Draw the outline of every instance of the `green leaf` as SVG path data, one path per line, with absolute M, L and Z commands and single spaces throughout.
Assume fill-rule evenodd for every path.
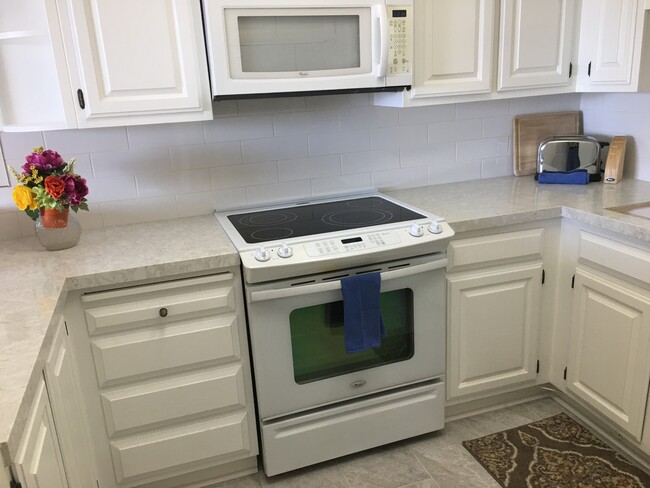
M 83 202 L 77 207 L 82 210 L 89 211 L 89 208 L 87 203 Z
M 37 208 L 36 210 L 25 209 L 25 213 L 33 220 L 35 221 L 40 216 L 40 212 Z

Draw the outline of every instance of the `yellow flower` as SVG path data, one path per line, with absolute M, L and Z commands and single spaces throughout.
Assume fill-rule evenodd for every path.
M 13 191 L 12 196 L 15 203 L 18 208 L 23 211 L 28 208 L 31 210 L 35 210 L 37 208 L 37 204 L 34 198 L 34 194 L 30 188 L 25 186 L 16 186 Z

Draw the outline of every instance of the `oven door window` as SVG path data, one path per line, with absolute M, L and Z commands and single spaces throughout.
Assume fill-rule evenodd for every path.
M 381 347 L 356 353 L 348 354 L 345 347 L 343 321 L 343 302 L 339 301 L 305 307 L 293 310 L 289 316 L 294 377 L 296 383 L 301 384 L 410 359 L 414 355 L 413 294 L 412 289 L 401 289 L 382 293 L 380 303 L 382 316 L 387 334 L 382 340 Z

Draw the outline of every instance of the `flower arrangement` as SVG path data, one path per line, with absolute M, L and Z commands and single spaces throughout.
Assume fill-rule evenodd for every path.
M 26 163 L 20 168 L 24 171 L 20 174 L 13 168 L 9 167 L 9 171 L 20 185 L 15 187 L 12 194 L 13 199 L 17 207 L 35 220 L 40 216 L 42 210 L 51 210 L 66 211 L 71 208 L 75 213 L 79 210 L 88 210 L 86 197 L 88 190 L 85 179 L 74 172 L 75 160 L 74 158 L 67 162 L 55 151 L 38 147 L 25 157 Z

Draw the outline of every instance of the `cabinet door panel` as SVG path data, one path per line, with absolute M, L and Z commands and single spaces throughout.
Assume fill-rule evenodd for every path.
M 67 488 L 68 486 L 59 446 L 48 396 L 44 381 L 41 380 L 37 389 L 32 409 L 18 453 L 16 462 L 20 479 L 26 488 Z
M 534 87 L 563 85 L 569 82 L 569 66 L 573 43 L 572 41 L 575 5 L 575 0 L 504 0 L 502 6 L 500 30 L 499 90 Z
M 127 0 L 66 0 L 70 6 L 80 80 L 84 92 L 85 104 L 84 114 L 87 119 L 138 113 L 203 112 L 202 74 L 206 71 L 205 54 L 202 38 L 199 3 L 188 0 L 141 0 L 134 2 Z M 80 120 L 80 126 L 86 125 L 84 120 Z
M 494 27 L 494 0 L 415 0 L 415 52 L 413 97 L 489 92 L 491 88 L 491 71 Z
M 448 397 L 453 398 L 531 380 L 536 377 L 537 348 L 540 306 L 542 264 L 501 268 L 486 272 L 448 277 L 449 321 L 449 335 Z
M 567 379 L 567 388 L 640 441 L 650 373 L 650 296 L 622 286 L 603 277 L 579 268 L 576 273 L 573 324 Z

